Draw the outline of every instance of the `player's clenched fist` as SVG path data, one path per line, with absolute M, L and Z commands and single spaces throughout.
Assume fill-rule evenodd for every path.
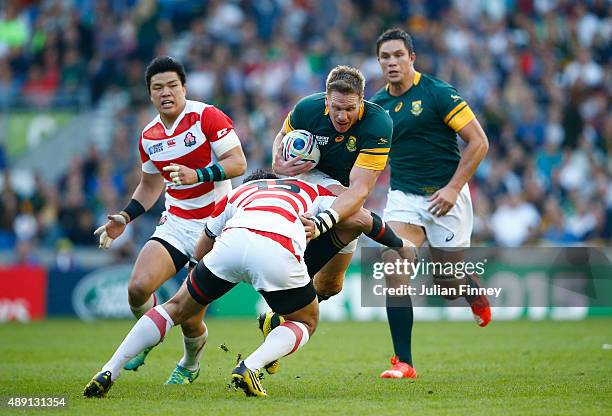
M 163 171 L 170 172 L 169 175 L 172 182 L 177 185 L 186 185 L 198 183 L 198 176 L 195 170 L 182 165 L 171 163 L 170 165 L 163 168 Z
M 104 225 L 95 230 L 94 235 L 99 237 L 99 248 L 108 249 L 111 245 L 114 240 L 122 234 L 125 229 L 127 222 L 126 216 L 119 214 L 114 214 L 107 217 L 109 221 Z

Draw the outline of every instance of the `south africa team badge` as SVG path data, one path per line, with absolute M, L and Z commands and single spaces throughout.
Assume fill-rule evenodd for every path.
M 357 138 L 353 136 L 350 136 L 347 141 L 346 146 L 347 150 L 351 151 L 349 152 L 354 152 L 357 148 Z
M 411 112 L 414 116 L 419 116 L 423 110 L 421 100 L 416 100 L 418 101 L 412 101 L 412 105 Z

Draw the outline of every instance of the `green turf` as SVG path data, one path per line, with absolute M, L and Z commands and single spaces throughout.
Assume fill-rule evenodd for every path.
M 322 323 L 310 343 L 297 353 L 282 360 L 281 372 L 262 381 L 270 396 L 265 399 L 248 398 L 226 387 L 238 352 L 246 354 L 259 344 L 260 337 L 254 320 L 209 320 L 210 338 L 205 350 L 201 376 L 192 386 L 163 386 L 164 382 L 182 353 L 180 330 L 174 329 L 169 337 L 149 355 L 146 365 L 138 372 L 124 372 L 105 399 L 83 399 L 82 388 L 109 357 L 133 324 L 127 321 L 86 324 L 71 320 L 54 320 L 26 325 L 14 324 L 0 325 L 0 397 L 17 396 L 68 396 L 67 409 L 37 411 L 33 414 L 75 414 L 84 415 L 227 414 L 236 415 L 305 414 L 437 415 L 582 414 L 612 414 L 612 350 L 602 350 L 602 343 L 612 343 L 612 319 L 598 319 L 576 322 L 495 322 L 484 330 L 471 323 L 417 322 L 414 331 L 414 352 L 419 379 L 415 382 L 377 379 L 379 372 L 387 367 L 390 345 L 386 323 Z M 25 414 L 21 411 L 0 407 L 0 414 Z M 230 347 L 230 353 L 219 349 L 221 342 Z

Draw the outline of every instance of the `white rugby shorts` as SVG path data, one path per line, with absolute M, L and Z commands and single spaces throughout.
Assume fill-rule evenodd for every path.
M 394 221 L 422 226 L 425 230 L 426 236 L 430 246 L 442 248 L 469 247 L 471 239 L 473 224 L 473 214 L 471 198 L 467 183 L 459 193 L 456 203 L 448 213 L 441 217 L 436 217 L 427 210 L 430 204 L 427 196 L 412 194 L 397 190 L 389 190 L 387 197 L 387 203 L 383 215 L 386 222 Z
M 243 281 L 250 284 L 258 291 L 274 291 L 290 289 L 306 286 L 310 281 L 306 266 L 303 259 L 303 253 L 298 259 L 294 253 L 277 241 L 244 228 L 230 228 L 225 230 L 216 239 L 212 250 L 204 256 L 203 261 L 207 268 L 216 276 L 231 283 L 236 283 Z M 291 249 L 299 245 L 287 237 L 285 238 Z

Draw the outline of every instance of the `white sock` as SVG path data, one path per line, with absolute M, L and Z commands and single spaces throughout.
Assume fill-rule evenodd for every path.
M 156 295 L 154 292 L 145 303 L 139 306 L 135 307 L 131 305 L 130 304 L 130 308 L 132 312 L 137 319 L 139 319 L 147 312 L 151 309 L 157 306 L 157 300 Z
M 246 367 L 253 371 L 257 371 L 266 365 L 286 355 L 293 353 L 307 343 L 309 339 L 309 334 L 305 325 L 299 322 L 293 321 L 287 321 L 282 324 L 270 332 L 261 346 L 244 360 Z
M 208 331 L 205 325 L 205 331 L 201 336 L 193 338 L 185 337 L 184 335 L 184 354 L 183 358 L 179 361 L 179 365 L 191 371 L 195 371 L 199 366 L 199 360 L 202 352 L 207 340 L 208 335 Z
M 167 331 L 174 325 L 172 319 L 160 304 L 140 318 L 118 348 L 110 360 L 103 366 L 102 371 L 110 371 L 112 381 L 116 380 L 119 376 L 120 372 L 128 361 L 137 355 L 146 348 L 156 345 L 162 341 Z

